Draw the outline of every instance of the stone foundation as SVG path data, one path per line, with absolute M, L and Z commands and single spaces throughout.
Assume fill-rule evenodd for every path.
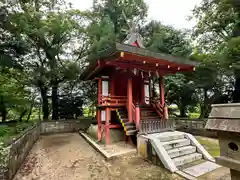
M 120 129 L 110 129 L 110 143 L 112 143 L 122 141 L 124 140 L 124 131 Z M 90 136 L 95 140 L 97 140 L 97 125 L 93 125 L 93 124 L 88 128 L 87 133 Z M 103 132 L 103 137 L 101 142 L 105 143 L 105 135 Z

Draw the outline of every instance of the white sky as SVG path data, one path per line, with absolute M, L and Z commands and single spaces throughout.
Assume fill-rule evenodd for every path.
M 149 7 L 149 12 L 148 10 L 149 17 L 147 17 L 151 20 L 157 20 L 162 22 L 167 25 L 171 25 L 175 27 L 176 28 L 192 28 L 195 24 L 194 20 L 190 22 L 186 20 L 188 16 L 191 15 L 191 11 L 194 7 L 196 5 L 201 4 L 199 3 L 203 0 L 145 0 L 145 1 Z M 74 7 L 83 10 L 90 8 L 92 4 L 92 0 L 68 0 L 73 3 Z

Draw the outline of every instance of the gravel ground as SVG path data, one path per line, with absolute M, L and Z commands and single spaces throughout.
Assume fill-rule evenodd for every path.
M 77 134 L 57 134 L 59 135 L 42 136 L 34 146 L 29 155 L 13 180 L 121 180 L 157 180 L 161 179 L 166 180 L 175 180 L 182 179 L 180 177 L 169 173 L 163 168 L 152 165 L 138 157 L 136 155 L 126 156 L 107 162 L 81 137 Z

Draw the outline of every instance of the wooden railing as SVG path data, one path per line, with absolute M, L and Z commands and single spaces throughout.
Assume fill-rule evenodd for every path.
M 161 119 L 164 118 L 164 107 L 160 105 L 160 100 L 156 99 L 150 99 L 150 103 L 154 109 L 160 117 Z
M 132 103 L 132 118 L 133 122 L 136 122 L 136 107 L 134 103 Z
M 100 105 L 107 106 L 126 106 L 127 102 L 127 97 L 125 96 L 114 96 L 108 95 L 110 96 L 101 96 L 100 99 Z

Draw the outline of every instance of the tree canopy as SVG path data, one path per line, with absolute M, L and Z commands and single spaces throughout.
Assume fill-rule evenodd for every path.
M 14 117 L 10 114 L 15 114 L 20 119 L 27 118 L 33 109 L 40 108 L 36 105 L 41 105 L 44 119 L 59 119 L 59 100 L 63 97 L 73 98 L 81 97 L 85 105 L 94 106 L 96 102 L 96 84 L 81 81 L 80 76 L 82 71 L 89 63 L 86 56 L 97 54 L 115 42 L 123 42 L 133 25 L 142 36 L 145 47 L 149 50 L 189 58 L 200 63 L 195 72 L 175 75 L 165 77 L 166 96 L 168 105 L 177 104 L 179 111 L 179 116 L 186 116 L 197 109 L 200 118 L 208 116 L 211 104 L 216 103 L 239 102 L 240 97 L 240 11 L 236 0 L 204 0 L 192 10 L 192 17 L 198 22 L 194 30 L 177 29 L 157 21 L 148 21 L 148 8 L 144 0 L 94 0 L 90 10 L 82 11 L 76 9 L 69 3 L 62 0 L 49 1 L 43 0 L 20 0 L 13 4 L 6 4 L 0 0 L 0 114 L 3 121 Z

